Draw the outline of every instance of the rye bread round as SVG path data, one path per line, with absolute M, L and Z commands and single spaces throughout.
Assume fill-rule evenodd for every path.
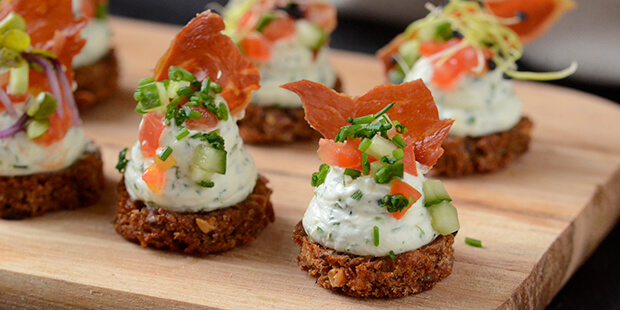
M 453 249 L 454 235 L 439 236 L 432 242 L 418 249 L 396 255 L 394 261 L 390 256 L 378 257 L 353 255 L 336 251 L 325 247 L 312 241 L 306 234 L 301 221 L 294 228 L 293 241 L 301 247 L 301 251 L 297 258 L 298 263 L 302 270 L 308 271 L 310 277 L 316 278 L 316 283 L 328 289 L 354 297 L 365 298 L 397 298 L 418 293 L 430 289 L 438 282 L 451 274 L 454 260 Z
M 236 246 L 248 243 L 255 240 L 257 236 L 267 225 L 275 220 L 274 212 L 270 198 L 272 191 L 266 185 L 268 181 L 265 177 L 259 176 L 253 192 L 243 201 L 231 207 L 202 213 L 179 213 L 156 207 L 148 207 L 143 201 L 133 201 L 126 190 L 124 179 L 118 184 L 118 212 L 115 218 L 115 229 L 123 237 L 144 247 L 151 247 L 164 250 L 179 251 L 187 253 L 207 254 L 230 250 Z
M 522 117 L 520 121 L 513 127 L 507 131 L 488 135 L 480 137 L 456 137 L 448 136 L 443 142 L 442 147 L 445 151 L 436 164 L 429 172 L 433 175 L 441 175 L 451 177 L 455 177 L 477 173 L 487 173 L 496 171 L 502 169 L 528 150 L 531 137 L 531 132 L 533 125 L 530 119 L 526 117 Z
M 75 69 L 75 80 L 78 86 L 74 92 L 74 96 L 79 109 L 82 110 L 89 107 L 94 104 L 110 97 L 114 94 L 118 86 L 119 70 L 118 61 L 114 50 L 112 49 L 106 56 L 97 62 L 86 66 Z
M 85 152 L 83 156 L 67 168 L 58 171 L 19 176 L 0 176 L 0 218 L 7 219 L 20 219 L 28 217 L 40 216 L 48 212 L 54 211 L 75 209 L 92 205 L 98 202 L 104 187 L 104 177 L 102 169 L 103 165 L 100 150 L 92 152 Z

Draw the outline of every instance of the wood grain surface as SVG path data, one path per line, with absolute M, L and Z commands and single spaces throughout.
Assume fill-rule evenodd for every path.
M 360 300 L 347 297 L 321 288 L 298 267 L 295 258 L 300 249 L 291 240 L 293 227 L 301 218 L 313 194 L 309 175 L 319 167 L 315 144 L 299 144 L 276 147 L 248 147 L 260 171 L 270 179 L 277 221 L 261 233 L 257 241 L 222 254 L 198 257 L 147 249 L 126 241 L 114 232 L 112 220 L 116 209 L 114 187 L 120 176 L 114 168 L 119 150 L 136 142 L 139 121 L 132 95 L 139 79 L 150 75 L 158 56 L 163 54 L 178 28 L 114 17 L 115 44 L 122 66 L 121 86 L 114 98 L 83 113 L 85 131 L 102 147 L 107 182 L 105 196 L 98 205 L 76 211 L 52 213 L 43 217 L 19 221 L 0 221 L 0 303 L 9 308 L 150 308 L 183 309 L 200 307 L 238 309 L 245 308 L 304 309 L 336 308 L 351 309 L 374 308 L 459 309 L 541 309 L 547 304 L 617 222 L 620 215 L 620 109 L 606 100 L 568 89 L 518 82 L 516 88 L 525 103 L 525 112 L 535 123 L 531 151 L 502 172 L 443 181 L 459 210 L 461 229 L 456 239 L 454 272 L 430 291 L 396 300 Z M 334 50 L 333 60 L 349 94 L 361 94 L 383 81 L 381 66 L 371 57 Z M 464 245 L 465 236 L 483 240 L 483 249 Z

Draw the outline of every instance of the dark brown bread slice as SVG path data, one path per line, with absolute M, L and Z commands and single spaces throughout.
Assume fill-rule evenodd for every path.
M 240 135 L 246 143 L 258 144 L 281 143 L 291 143 L 301 141 L 308 141 L 317 140 L 322 136 L 318 132 L 311 128 L 304 118 L 305 114 L 303 108 L 284 108 L 272 106 L 259 106 L 250 104 L 246 109 L 244 118 L 238 121 Z M 337 79 L 334 89 L 339 92 L 343 91 L 341 79 Z
M 91 153 L 87 151 L 83 156 L 70 166 L 60 171 L 20 176 L 0 176 L 0 217 L 4 219 L 21 219 L 27 217 L 39 216 L 52 211 L 75 209 L 95 204 L 99 199 L 104 186 L 103 166 L 99 150 Z
M 118 85 L 119 69 L 118 61 L 114 50 L 111 50 L 106 56 L 99 61 L 90 65 L 75 69 L 75 80 L 78 86 L 74 93 L 75 98 L 79 109 L 82 110 L 113 95 L 116 90 Z
M 503 168 L 512 162 L 520 155 L 524 153 L 528 150 L 531 137 L 531 132 L 533 124 L 527 117 L 523 117 L 514 127 L 507 131 L 476 138 L 468 137 L 454 137 L 448 136 L 443 142 L 442 146 L 444 150 L 444 154 L 440 157 L 437 163 L 430 171 L 432 175 L 442 175 L 454 177 L 476 173 L 484 173 L 493 172 Z
M 259 176 L 254 190 L 245 200 L 234 206 L 204 213 L 177 213 L 161 208 L 149 208 L 141 201 L 132 201 L 122 179 L 118 186 L 118 212 L 115 218 L 115 229 L 123 237 L 144 247 L 148 246 L 159 249 L 202 254 L 221 252 L 255 240 L 257 235 L 270 223 L 275 220 L 274 212 L 270 198 L 272 191 L 266 185 L 268 181 L 265 177 Z
M 316 278 L 316 283 L 324 287 L 353 297 L 396 298 L 418 293 L 432 288 L 438 282 L 451 274 L 454 259 L 452 246 L 454 239 L 453 235 L 439 236 L 432 242 L 418 249 L 396 255 L 396 259 L 392 260 L 389 256 L 382 257 L 362 256 L 338 252 L 313 242 L 306 234 L 300 221 L 295 227 L 293 239 L 295 243 L 301 246 L 301 253 L 296 257 L 302 270 L 308 271 L 310 277 Z

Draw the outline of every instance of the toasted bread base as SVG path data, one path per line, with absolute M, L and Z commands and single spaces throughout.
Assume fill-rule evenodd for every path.
M 530 119 L 526 117 L 522 117 L 520 121 L 512 128 L 507 131 L 475 138 L 471 137 L 454 137 L 448 136 L 443 142 L 442 146 L 444 153 L 439 159 L 436 165 L 431 169 L 430 173 L 434 175 L 441 175 L 453 177 L 477 173 L 487 173 L 496 171 L 502 169 L 528 150 L 531 137 L 531 132 L 533 125 Z
M 259 175 L 254 191 L 243 201 L 234 206 L 209 212 L 197 213 L 178 213 L 161 208 L 148 208 L 143 201 L 132 201 L 122 179 L 118 186 L 118 212 L 115 218 L 115 229 L 123 237 L 144 247 L 151 247 L 164 250 L 181 251 L 188 253 L 208 254 L 230 250 L 236 246 L 248 243 L 255 240 L 257 236 L 267 225 L 275 220 L 274 212 L 270 198 L 272 191 L 266 186 L 267 179 Z
M 106 56 L 97 62 L 80 68 L 75 69 L 75 80 L 78 86 L 74 93 L 74 96 L 79 109 L 82 110 L 89 107 L 94 104 L 112 96 L 118 87 L 119 69 L 118 61 L 114 50 L 111 50 Z
M 310 277 L 316 278 L 316 283 L 328 289 L 346 294 L 350 296 L 364 298 L 368 297 L 377 298 L 397 298 L 421 292 L 430 289 L 438 282 L 451 274 L 454 260 L 452 245 L 455 239 L 452 235 L 444 236 L 439 236 L 432 242 L 418 249 L 398 254 L 394 260 L 388 256 L 383 257 L 361 256 L 339 252 L 325 247 L 312 241 L 305 233 L 302 223 L 300 221 L 295 227 L 293 239 L 295 243 L 301 246 L 301 253 L 296 257 L 302 270 L 308 271 Z
M 0 176 L 0 218 L 7 219 L 20 219 L 28 217 L 40 216 L 48 212 L 63 210 L 69 210 L 92 205 L 98 202 L 104 187 L 103 165 L 100 152 L 98 150 L 92 153 L 87 152 L 72 165 L 60 171 L 20 176 Z

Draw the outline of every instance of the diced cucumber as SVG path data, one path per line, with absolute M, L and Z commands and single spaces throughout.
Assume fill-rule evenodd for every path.
M 167 88 L 167 94 L 170 99 L 174 99 L 179 96 L 178 95 L 177 93 L 181 88 L 190 86 L 190 82 L 186 81 L 170 81 L 170 82 Z
M 384 138 L 379 135 L 375 135 L 371 140 L 371 144 L 370 145 L 365 152 L 370 156 L 371 156 L 378 160 L 385 156 L 391 156 L 393 151 L 397 148 L 392 142 Z
M 194 151 L 192 159 L 192 163 L 207 171 L 222 174 L 226 173 L 226 150 L 218 150 L 206 145 L 201 145 Z
M 403 59 L 409 66 L 413 65 L 413 64 L 421 55 L 419 51 L 420 46 L 420 42 L 416 40 L 411 40 L 402 44 L 399 48 L 399 53 Z
M 382 168 L 383 168 L 384 165 L 383 164 L 381 161 L 375 161 L 370 163 L 370 172 L 369 174 L 373 176 L 377 174 L 375 173 Z
M 203 169 L 198 166 L 191 166 L 190 171 L 191 175 L 190 176 L 191 180 L 197 183 L 204 182 L 209 182 L 212 180 L 213 172 L 207 171 Z
M 452 200 L 445 188 L 440 180 L 428 180 L 423 183 L 423 191 L 425 199 L 425 206 L 430 206 L 439 203 L 443 201 L 448 201 L 448 202 L 452 201 Z
M 318 26 L 306 20 L 301 19 L 296 22 L 297 28 L 297 37 L 300 43 L 309 48 L 313 50 L 317 50 L 326 42 L 328 37 L 322 29 Z
M 428 207 L 432 219 L 431 223 L 434 229 L 442 235 L 448 235 L 454 233 L 460 229 L 457 210 L 450 202 L 446 201 L 441 202 Z
M 158 82 L 156 83 L 159 99 L 160 101 L 162 106 L 166 107 L 170 102 L 169 98 L 168 93 L 164 84 L 160 82 Z

